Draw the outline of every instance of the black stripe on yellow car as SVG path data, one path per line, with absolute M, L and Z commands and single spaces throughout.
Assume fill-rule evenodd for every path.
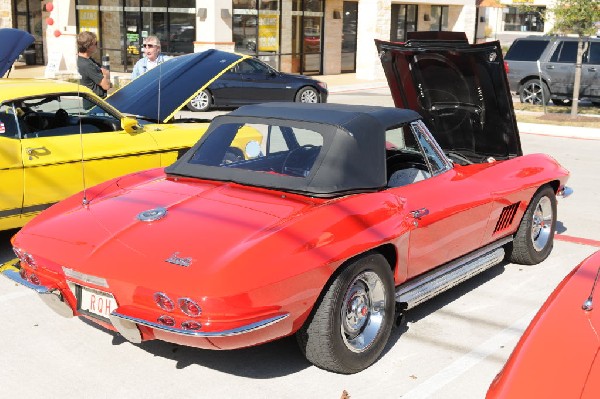
M 22 214 L 36 213 L 44 210 L 55 204 L 56 202 L 34 205 L 22 208 L 16 208 L 4 210 L 0 210 L 0 218 L 3 218 L 12 216 L 16 216 Z
M 120 155 L 107 157 L 89 158 L 84 159 L 85 162 L 92 161 L 112 159 L 126 158 L 134 156 L 140 156 L 149 155 L 160 154 L 164 153 L 177 152 L 177 160 L 192 147 L 182 147 L 180 148 L 173 148 L 166 150 L 156 150 L 152 151 L 135 153 L 131 153 L 126 155 Z M 28 165 L 27 168 L 34 168 L 46 166 L 51 165 L 61 165 L 65 164 L 82 163 L 81 159 L 76 160 L 60 162 L 44 163 L 42 164 Z

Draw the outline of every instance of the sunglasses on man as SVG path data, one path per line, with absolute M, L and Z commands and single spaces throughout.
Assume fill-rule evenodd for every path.
M 153 48 L 158 47 L 157 45 L 153 44 L 143 44 L 142 47 L 145 48 Z

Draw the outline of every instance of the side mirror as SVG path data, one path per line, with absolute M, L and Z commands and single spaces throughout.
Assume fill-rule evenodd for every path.
M 141 128 L 138 124 L 137 120 L 135 118 L 129 117 L 123 117 L 121 120 L 121 126 L 124 131 L 128 133 L 134 133 L 138 132 Z

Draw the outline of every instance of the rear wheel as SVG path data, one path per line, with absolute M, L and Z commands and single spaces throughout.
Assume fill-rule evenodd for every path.
M 381 254 L 371 253 L 358 258 L 344 268 L 325 289 L 324 295 L 311 315 L 297 334 L 298 342 L 307 359 L 318 367 L 339 373 L 348 374 L 359 372 L 374 363 L 383 351 L 391 331 L 395 309 L 393 276 L 389 265 Z
M 192 111 L 197 112 L 202 112 L 206 111 L 211 107 L 212 103 L 212 98 L 211 94 L 208 90 L 204 90 L 199 93 L 187 104 L 187 108 Z
M 536 105 L 548 104 L 550 97 L 549 89 L 545 83 L 540 83 L 540 79 L 530 79 L 523 84 L 520 88 L 519 93 L 520 101 L 523 103 L 530 103 Z
M 318 92 L 315 88 L 311 87 L 304 87 L 298 91 L 295 98 L 295 102 L 310 103 L 320 103 L 320 97 Z
M 510 257 L 511 262 L 528 265 L 540 263 L 548 257 L 553 247 L 553 242 L 556 226 L 556 219 L 557 211 L 555 194 L 552 188 L 548 186 L 543 186 L 534 196 L 523 217 L 513 241 Z

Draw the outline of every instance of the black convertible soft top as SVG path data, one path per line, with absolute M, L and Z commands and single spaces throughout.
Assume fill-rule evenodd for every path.
M 231 181 L 244 184 L 302 193 L 314 196 L 329 197 L 351 193 L 378 190 L 386 187 L 385 142 L 385 134 L 386 130 L 412 122 L 421 118 L 419 114 L 410 110 L 387 107 L 333 104 L 275 103 L 267 103 L 241 107 L 227 115 L 216 117 L 211 124 L 206 134 L 177 162 L 165 169 L 168 174 L 223 181 Z M 254 172 L 250 170 L 202 165 L 190 161 L 198 148 L 214 134 L 222 134 L 221 125 L 238 125 L 247 123 L 286 126 L 308 129 L 319 132 L 323 137 L 323 147 L 309 175 L 303 178 Z

